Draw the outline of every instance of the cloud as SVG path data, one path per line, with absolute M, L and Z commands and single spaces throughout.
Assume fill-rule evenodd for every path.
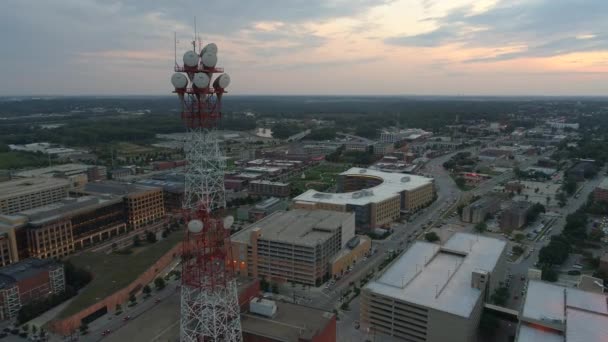
M 402 46 L 436 47 L 448 44 L 457 44 L 466 48 L 524 46 L 520 51 L 512 51 L 469 59 L 469 63 L 507 60 L 528 57 L 549 57 L 571 53 L 608 50 L 608 21 L 605 16 L 608 11 L 608 1 L 602 0 L 575 1 L 565 0 L 535 0 L 531 1 L 503 0 L 481 13 L 475 13 L 470 5 L 456 9 L 442 17 L 429 19 L 437 25 L 433 31 L 415 35 L 388 37 L 384 42 L 388 44 Z

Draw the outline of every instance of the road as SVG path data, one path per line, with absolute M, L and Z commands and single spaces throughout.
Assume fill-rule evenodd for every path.
M 525 245 L 529 248 L 535 249 L 529 258 L 525 258 L 518 263 L 510 264 L 509 271 L 513 274 L 515 279 L 514 286 L 511 290 L 512 294 L 507 304 L 508 308 L 518 309 L 521 304 L 522 299 L 521 292 L 525 283 L 520 280 L 522 276 L 527 277 L 528 268 L 533 268 L 538 260 L 538 254 L 541 248 L 549 243 L 551 236 L 560 235 L 565 225 L 566 216 L 578 210 L 586 201 L 589 195 L 593 190 L 602 180 L 602 175 L 597 177 L 583 184 L 578 197 L 579 198 L 571 197 L 563 208 L 555 208 L 556 219 L 549 232 L 545 234 L 546 238 L 531 242 L 526 240 Z M 603 174 L 602 170 L 599 174 Z

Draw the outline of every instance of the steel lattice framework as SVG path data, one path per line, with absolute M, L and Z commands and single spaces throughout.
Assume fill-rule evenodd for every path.
M 185 177 L 185 191 L 183 203 L 183 215 L 189 227 L 186 231 L 182 249 L 182 276 L 180 322 L 180 342 L 242 342 L 237 285 L 233 268 L 229 230 L 231 223 L 229 219 L 221 219 L 216 216 L 225 206 L 225 194 L 224 181 L 225 161 L 215 129 L 221 118 L 221 100 L 225 90 L 220 87 L 191 87 L 175 88 L 181 103 L 181 116 L 189 132 L 183 146 L 187 162 Z M 191 83 L 198 72 L 209 76 L 209 81 L 214 73 L 221 73 L 224 69 L 213 67 L 206 67 L 200 61 L 198 66 L 190 67 L 176 65 L 175 72 L 185 73 Z M 190 224 L 194 222 L 197 228 L 191 229 Z M 196 53 L 196 42 L 192 43 Z

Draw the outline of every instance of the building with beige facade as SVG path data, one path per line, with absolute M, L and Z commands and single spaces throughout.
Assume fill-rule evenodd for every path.
M 362 291 L 362 296 L 360 316 L 362 329 L 369 329 L 380 335 L 392 336 L 402 341 L 422 342 L 426 341 L 433 342 L 456 341 L 465 342 L 476 341 L 478 326 L 484 302 L 504 280 L 506 263 L 506 241 L 465 233 L 456 233 L 443 245 L 421 242 L 417 242 L 388 266 L 382 274 L 366 285 Z
M 233 262 L 240 276 L 263 277 L 268 280 L 283 281 L 288 281 L 315 286 L 319 285 L 332 276 L 332 262 L 335 256 L 345 249 L 349 249 L 349 242 L 355 238 L 355 218 L 353 213 L 341 213 L 333 211 L 319 210 L 305 210 L 297 209 L 288 211 L 277 211 L 231 236 Z M 357 244 L 351 243 L 352 247 L 358 247 L 361 240 L 357 240 Z
M 122 197 L 125 203 L 127 214 L 127 228 L 130 230 L 147 229 L 156 230 L 160 229 L 160 223 L 164 221 L 166 214 L 164 205 L 163 192 L 162 188 L 133 184 L 106 181 L 102 182 L 88 183 L 80 194 L 114 195 Z
M 25 210 L 38 207 L 57 202 L 68 196 L 68 192 L 70 187 L 70 182 L 64 179 L 56 178 L 39 177 L 39 178 L 18 179 L 0 183 L 0 214 L 9 215 Z
M 127 220 L 126 209 L 122 198 L 114 196 L 84 196 L 77 198 L 67 198 L 59 202 L 9 215 L 0 215 L 0 229 L 4 234 L 0 241 L 0 258 L 4 264 L 13 263 L 26 257 L 33 257 L 42 259 L 53 258 L 62 258 L 76 251 L 113 238 L 127 232 Z M 4 245 L 9 252 L 7 259 L 4 249 Z
M 356 216 L 356 227 L 362 229 L 370 229 L 389 224 L 400 217 L 402 212 L 412 212 L 424 207 L 433 201 L 435 192 L 433 179 L 419 176 L 385 172 L 377 170 L 358 168 L 352 168 L 339 175 L 337 182 L 338 188 L 338 193 L 327 193 L 309 190 L 293 199 L 295 208 L 323 209 L 344 212 L 354 212 Z

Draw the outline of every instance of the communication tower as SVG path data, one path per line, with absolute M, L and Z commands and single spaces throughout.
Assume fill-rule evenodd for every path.
M 181 107 L 181 117 L 187 128 L 187 135 L 184 145 L 184 150 L 187 162 L 185 174 L 185 192 L 182 206 L 187 227 L 182 249 L 182 274 L 180 324 L 180 342 L 225 342 L 242 341 L 237 289 L 232 260 L 230 242 L 230 228 L 234 221 L 232 215 L 222 219 L 217 216 L 225 206 L 224 172 L 225 168 L 225 160 L 219 145 L 216 129 L 221 117 L 222 96 L 230 82 L 230 77 L 217 67 L 217 47 L 213 42 L 198 50 L 196 35 L 191 50 L 183 54 L 183 65 L 175 64 L 175 72 L 170 79 L 179 98 Z M 221 74 L 212 81 L 215 74 Z

